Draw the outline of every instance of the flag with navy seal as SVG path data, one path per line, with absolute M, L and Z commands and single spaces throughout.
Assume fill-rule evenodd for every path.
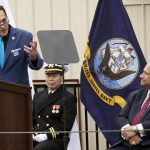
M 118 130 L 117 119 L 116 121 L 117 116 L 120 111 L 126 104 L 126 99 L 129 93 L 130 92 L 140 88 L 140 80 L 139 75 L 141 74 L 142 70 L 146 63 L 145 59 L 143 55 L 140 47 L 136 38 L 134 31 L 127 13 L 121 0 L 99 0 L 90 32 L 86 49 L 85 54 L 85 59 L 84 59 L 81 71 L 81 100 L 94 120 L 101 130 L 105 131 L 108 130 Z M 120 137 L 119 132 L 115 132 L 103 132 L 104 135 L 109 143 L 110 144 L 114 144 Z

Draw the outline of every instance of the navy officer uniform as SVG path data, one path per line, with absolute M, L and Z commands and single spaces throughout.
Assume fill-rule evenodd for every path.
M 76 115 L 77 111 L 77 107 L 76 105 L 77 101 L 76 97 L 67 91 L 60 83 L 60 85 L 53 93 L 49 93 L 49 88 L 36 94 L 35 95 L 33 101 L 33 128 L 37 133 L 33 138 L 34 142 L 34 150 L 62 150 L 64 149 L 64 145 L 63 140 L 64 134 L 62 133 L 57 132 L 59 131 L 64 131 L 64 123 L 66 126 L 66 131 L 70 131 L 72 128 Z M 62 77 L 63 69 L 64 68 L 53 65 L 54 66 L 49 66 L 45 67 L 45 73 L 47 74 L 51 74 L 60 73 L 60 77 L 61 75 Z M 44 139 L 38 140 L 37 141 L 35 137 L 39 135 L 41 137 L 43 135 Z M 47 133 L 45 134 L 39 134 L 38 135 L 38 131 L 43 131 Z M 67 145 L 69 141 L 69 134 L 67 134 L 68 140 Z M 66 121 L 66 122 L 63 121 L 67 120 Z

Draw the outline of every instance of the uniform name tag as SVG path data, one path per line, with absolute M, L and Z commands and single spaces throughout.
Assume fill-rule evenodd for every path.
M 12 50 L 11 51 L 14 57 L 18 56 L 19 55 L 19 51 L 22 49 L 20 48 Z

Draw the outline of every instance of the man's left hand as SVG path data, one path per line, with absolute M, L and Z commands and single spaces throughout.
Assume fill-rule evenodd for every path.
M 37 43 L 38 42 L 34 41 L 30 43 L 29 46 L 24 45 L 24 49 L 28 54 L 32 61 L 35 61 L 37 58 Z
M 37 135 L 32 137 L 34 141 L 41 142 L 47 140 L 48 138 L 46 134 L 39 134 Z

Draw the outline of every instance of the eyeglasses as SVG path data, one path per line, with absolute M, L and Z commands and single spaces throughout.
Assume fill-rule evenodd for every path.
M 8 18 L 3 18 L 5 19 L 0 20 L 0 26 L 5 25 L 8 23 Z

